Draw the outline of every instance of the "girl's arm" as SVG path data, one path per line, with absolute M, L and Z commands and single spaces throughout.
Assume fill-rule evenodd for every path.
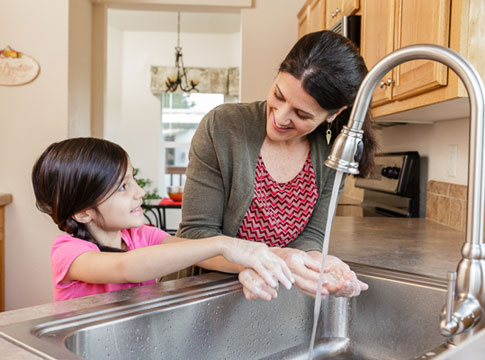
M 222 256 L 217 256 L 197 263 L 196 265 L 202 268 L 209 270 L 219 271 L 229 273 L 238 273 L 242 271 L 245 267 L 228 261 Z
M 284 261 L 272 253 L 266 245 L 223 236 L 217 236 L 211 238 L 196 240 L 181 240 L 167 237 L 163 244 L 141 248 L 122 253 L 97 252 L 93 251 L 86 252 L 76 258 L 71 265 L 63 283 L 75 280 L 91 283 L 121 283 L 130 282 L 135 283 L 149 280 L 169 274 L 215 256 L 222 255 L 230 262 L 254 269 L 265 281 L 269 286 L 276 287 L 279 280 L 288 289 L 294 280 L 289 269 Z

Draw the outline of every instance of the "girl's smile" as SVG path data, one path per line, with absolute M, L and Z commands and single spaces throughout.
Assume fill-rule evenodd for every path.
M 138 213 L 142 212 L 141 203 L 140 205 L 135 208 L 136 209 L 131 210 L 131 213 Z

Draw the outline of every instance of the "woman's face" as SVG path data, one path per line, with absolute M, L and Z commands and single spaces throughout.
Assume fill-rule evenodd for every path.
M 280 72 L 274 82 L 267 98 L 267 122 L 266 126 L 267 136 L 274 141 L 295 141 L 303 139 L 310 133 L 326 120 L 331 121 L 335 118 L 338 113 L 329 117 L 329 112 L 321 107 L 314 98 L 307 93 L 301 85 L 301 81 L 288 73 L 284 72 Z

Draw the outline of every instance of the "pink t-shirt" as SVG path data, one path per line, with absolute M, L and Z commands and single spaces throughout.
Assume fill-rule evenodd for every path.
M 56 237 L 51 250 L 51 263 L 53 278 L 53 288 L 54 300 L 58 301 L 70 299 L 107 292 L 120 290 L 154 283 L 155 280 L 146 281 L 141 283 L 93 284 L 80 281 L 74 281 L 64 284 L 60 284 L 66 275 L 73 261 L 80 255 L 89 251 L 95 251 L 100 252 L 98 246 L 91 242 L 74 237 L 68 234 L 63 234 Z M 170 235 L 156 227 L 143 225 L 137 228 L 125 229 L 121 231 L 121 236 L 127 247 L 127 251 L 148 246 L 160 244 L 165 237 Z

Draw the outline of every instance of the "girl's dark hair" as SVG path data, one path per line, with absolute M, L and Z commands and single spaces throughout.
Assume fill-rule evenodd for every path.
M 74 138 L 51 144 L 42 154 L 33 166 L 32 181 L 38 209 L 52 217 L 53 221 L 57 224 L 59 229 L 76 237 L 96 243 L 95 239 L 89 233 L 85 225 L 74 220 L 73 215 L 85 209 L 95 208 L 115 189 L 120 185 L 128 167 L 128 154 L 118 145 L 106 140 L 86 137 L 87 138 Z
M 339 134 L 342 126 L 347 124 L 352 109 L 353 103 L 361 83 L 368 71 L 357 47 L 348 39 L 334 32 L 326 30 L 310 33 L 304 36 L 296 43 L 281 64 L 278 71 L 288 73 L 301 81 L 302 86 L 318 103 L 324 109 L 330 112 L 330 116 L 344 106 L 348 106 L 346 110 L 342 111 L 331 124 L 332 134 Z M 360 176 L 367 176 L 374 164 L 374 156 L 377 146 L 370 116 L 370 111 L 368 111 L 363 127 L 364 133 L 363 137 L 364 149 L 363 155 L 359 163 Z M 326 121 L 316 131 L 324 132 L 326 128 Z

